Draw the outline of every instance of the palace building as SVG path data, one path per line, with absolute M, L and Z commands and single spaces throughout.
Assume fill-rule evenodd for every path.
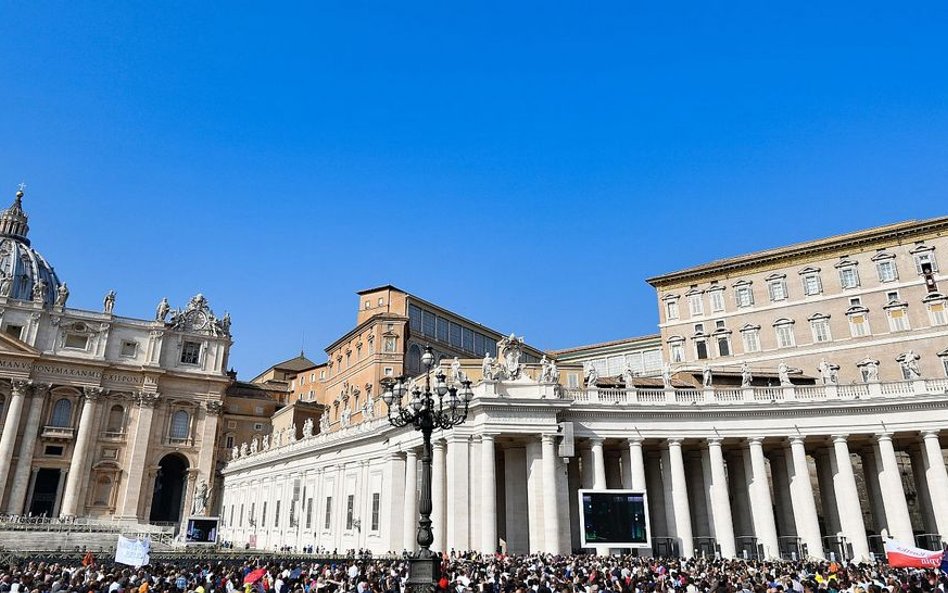
M 470 379 L 474 391 L 465 424 L 434 433 L 432 489 L 435 551 L 569 552 L 580 548 L 578 489 L 628 488 L 647 492 L 651 554 L 768 558 L 865 558 L 881 553 L 884 536 L 936 550 L 948 539 L 948 483 L 944 447 L 948 434 L 948 332 L 943 313 L 946 276 L 938 269 L 948 218 L 899 224 L 735 258 L 653 278 L 661 309 L 659 335 L 544 353 L 525 346 L 517 336 L 494 332 L 390 286 L 361 293 L 356 327 L 327 348 L 328 361 L 285 376 L 296 400 L 312 400 L 327 407 L 318 431 L 311 418 L 303 426 L 236 445 L 223 472 L 222 538 L 260 549 L 313 546 L 338 551 L 365 548 L 378 552 L 414 550 L 418 506 L 421 437 L 415 430 L 392 427 L 378 396 L 382 378 L 403 373 L 425 380 L 412 346 L 432 345 L 449 380 Z
M 42 255 L 31 245 L 21 189 L 10 207 L 0 213 L 0 415 L 0 508 L 4 514 L 72 518 L 177 523 L 190 512 L 212 513 L 225 436 L 247 438 L 253 431 L 241 431 L 241 427 L 257 425 L 262 433 L 276 407 L 275 394 L 261 387 L 241 388 L 226 371 L 231 344 L 230 315 L 218 318 L 200 293 L 178 310 L 162 299 L 153 317 L 141 320 L 116 314 L 116 293 L 108 291 L 99 312 L 69 308 L 69 289 Z M 192 494 L 205 483 L 211 495 L 200 508 L 192 508 Z

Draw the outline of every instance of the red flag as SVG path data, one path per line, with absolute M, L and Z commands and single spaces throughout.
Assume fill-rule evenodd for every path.
M 85 568 L 94 564 L 94 557 L 91 551 L 87 551 L 87 552 L 83 558 L 82 564 Z
M 262 578 L 266 573 L 266 568 L 259 568 L 247 574 L 244 579 L 244 585 L 251 585 Z

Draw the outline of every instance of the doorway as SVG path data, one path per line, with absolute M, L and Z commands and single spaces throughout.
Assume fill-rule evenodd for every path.
M 149 518 L 150 522 L 168 522 L 177 523 L 180 519 L 189 465 L 187 459 L 178 454 L 168 454 L 159 463 L 159 467 L 155 480 L 151 508 Z
M 29 513 L 35 516 L 41 516 L 52 517 L 56 504 L 56 498 L 59 488 L 62 473 L 60 469 L 56 468 L 40 468 L 37 473 L 35 480 L 32 496 L 29 507 Z

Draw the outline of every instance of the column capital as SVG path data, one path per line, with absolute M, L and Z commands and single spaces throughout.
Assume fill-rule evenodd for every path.
M 709 437 L 706 439 L 709 447 L 714 447 L 721 448 L 723 441 L 723 437 L 716 436 L 714 437 Z
M 34 397 L 45 397 L 49 391 L 52 386 L 52 383 L 38 382 L 32 382 L 32 392 Z
M 604 442 L 604 438 L 598 437 L 589 437 L 588 441 L 591 446 L 602 446 Z
M 482 442 L 487 441 L 494 441 L 495 439 L 498 435 L 498 433 L 486 432 L 480 435 Z
M 407 457 L 417 457 L 417 451 L 414 447 L 410 447 L 403 450 Z
M 33 383 L 31 380 L 17 380 L 15 379 L 11 381 L 11 390 L 13 396 L 24 396 L 28 394 Z
M 91 401 L 95 401 L 107 394 L 107 390 L 105 388 L 96 386 L 87 386 L 82 388 L 85 399 Z
M 671 437 L 673 438 L 668 438 L 667 437 L 666 442 L 668 446 L 673 446 L 680 447 L 684 439 L 681 437 Z
M 643 446 L 644 438 L 640 437 L 629 437 L 627 440 L 627 444 L 630 446 L 635 446 L 639 447 Z
M 791 446 L 797 444 L 801 445 L 805 445 L 805 437 L 801 435 L 797 435 L 788 437 L 788 441 Z
M 435 449 L 444 449 L 446 448 L 446 444 L 444 440 L 440 439 L 437 439 L 432 441 L 432 448 Z
M 757 436 L 753 436 L 755 437 L 750 437 L 746 438 L 748 446 L 754 447 L 758 446 L 762 446 L 765 437 Z
M 160 396 L 159 392 L 139 392 L 137 400 L 139 406 L 144 407 L 148 407 L 152 408 L 156 406 L 159 400 Z
M 555 444 L 555 439 L 557 435 L 555 434 L 541 434 L 540 437 L 542 443 L 547 444 Z
M 835 434 L 830 436 L 834 444 L 838 444 L 841 443 L 846 444 L 848 440 L 849 434 Z
M 891 442 L 892 440 L 892 433 L 890 432 L 883 432 L 881 433 L 877 433 L 876 436 L 877 441 L 881 442 L 883 441 L 887 441 Z
M 922 438 L 926 440 L 931 438 L 938 439 L 939 437 L 939 429 L 929 429 L 927 430 L 922 430 L 921 433 Z

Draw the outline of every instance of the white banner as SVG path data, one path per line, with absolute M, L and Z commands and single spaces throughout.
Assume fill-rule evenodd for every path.
M 116 547 L 115 558 L 115 562 L 137 567 L 149 564 L 150 541 L 147 538 L 143 539 L 132 539 L 119 535 Z

